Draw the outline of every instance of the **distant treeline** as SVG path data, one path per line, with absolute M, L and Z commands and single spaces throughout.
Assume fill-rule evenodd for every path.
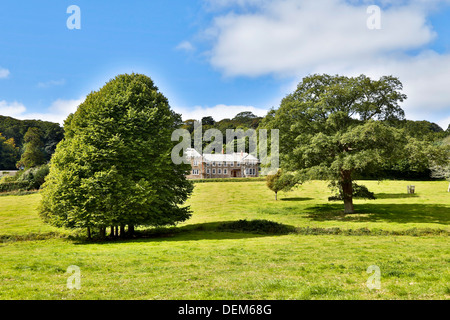
M 33 131 L 38 135 L 37 137 L 40 141 L 39 145 L 45 161 L 49 161 L 57 145 L 64 138 L 64 129 L 57 123 L 39 120 L 20 120 L 0 115 L 0 170 L 12 170 L 16 169 L 16 165 L 19 161 L 24 151 L 25 140 L 25 136 L 29 129 L 34 128 Z
M 420 121 L 406 120 L 402 120 L 391 123 L 393 126 L 404 130 L 405 134 L 420 140 L 428 141 L 431 144 L 441 144 L 449 140 L 450 134 L 450 126 L 444 131 L 438 124 L 424 120 Z M 398 161 L 395 165 L 382 168 L 380 172 L 374 174 L 362 176 L 363 179 L 378 179 L 382 178 L 386 179 L 409 180 L 432 180 L 432 176 L 430 168 L 419 168 L 412 165 L 408 159 L 403 159 L 405 160 Z
M 39 133 L 39 138 L 42 143 L 41 147 L 46 161 L 50 160 L 56 146 L 64 137 L 64 130 L 59 124 L 46 121 L 36 120 L 18 120 L 10 117 L 0 116 L 0 170 L 11 170 L 16 169 L 16 165 L 20 159 L 24 151 L 24 139 L 25 135 L 30 128 L 37 128 Z M 220 130 L 223 134 L 225 150 L 226 129 L 258 129 L 259 125 L 263 122 L 264 118 L 255 115 L 249 111 L 237 113 L 236 117 L 217 120 L 211 116 L 207 116 L 200 119 L 190 119 L 186 120 L 181 123 L 181 128 L 187 129 L 193 136 L 194 126 L 194 121 L 201 121 L 203 133 L 207 130 L 213 128 Z M 404 129 L 405 134 L 416 138 L 438 144 L 450 136 L 450 126 L 445 130 L 435 123 L 424 120 L 422 121 L 402 120 L 391 123 L 393 126 Z M 427 168 L 416 168 L 411 166 L 406 159 L 399 162 L 394 166 L 384 168 L 374 176 L 366 176 L 360 177 L 366 179 L 380 178 L 395 179 L 416 179 L 420 180 L 429 179 L 431 171 Z

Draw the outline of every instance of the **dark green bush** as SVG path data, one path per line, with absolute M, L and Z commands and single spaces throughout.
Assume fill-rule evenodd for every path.
M 24 191 L 35 190 L 39 189 L 44 182 L 46 177 L 49 172 L 49 166 L 46 164 L 41 166 L 33 168 L 20 172 L 14 177 L 10 179 L 4 179 L 0 185 L 0 192 Z
M 39 189 L 42 184 L 44 183 L 45 179 L 49 172 L 49 166 L 46 164 L 33 168 L 31 168 L 23 172 L 17 181 L 25 181 L 29 183 L 27 190 L 32 190 Z
M 231 222 L 227 222 L 221 223 L 218 227 L 218 231 L 229 231 L 246 232 L 264 234 L 287 234 L 295 231 L 294 227 L 281 224 L 276 222 L 265 220 L 260 220 L 259 219 L 250 221 L 244 220 L 240 220 Z
M 3 192 L 8 192 L 20 190 L 28 190 L 29 183 L 25 181 L 15 181 L 11 182 L 5 182 L 0 184 L 0 193 Z

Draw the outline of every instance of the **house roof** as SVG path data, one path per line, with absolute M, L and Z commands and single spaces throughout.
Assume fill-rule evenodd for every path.
M 187 148 L 185 153 L 187 158 L 191 158 L 193 157 L 198 158 L 196 157 L 201 157 L 201 155 L 196 149 L 192 148 Z
M 222 161 L 231 162 L 235 162 L 233 161 L 240 162 L 246 161 L 253 162 L 259 162 L 258 158 L 257 158 L 250 154 L 243 152 L 237 153 L 235 152 L 231 154 L 224 153 L 226 154 L 203 154 L 203 159 L 208 162 L 224 162 Z M 186 151 L 186 155 L 188 158 L 195 157 L 201 157 L 200 153 L 198 153 L 195 149 L 191 148 L 187 148 Z

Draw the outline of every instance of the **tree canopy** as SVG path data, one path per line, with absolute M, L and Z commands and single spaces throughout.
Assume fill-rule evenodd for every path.
M 20 148 L 16 147 L 14 139 L 12 138 L 6 139 L 0 132 L 0 169 L 11 169 L 15 168 L 15 167 L 19 153 L 19 149 Z
M 294 175 L 290 173 L 283 172 L 283 170 L 279 169 L 275 174 L 271 175 L 267 175 L 266 180 L 266 184 L 269 189 L 275 193 L 275 200 L 277 200 L 277 195 L 279 191 L 290 191 L 294 186 L 298 184 L 298 181 Z
M 270 111 L 261 126 L 280 130 L 280 159 L 282 168 L 291 171 L 298 171 L 307 179 L 327 179 L 338 185 L 342 192 L 345 213 L 353 213 L 353 181 L 358 174 L 377 170 L 387 163 L 393 163 L 406 156 L 405 145 L 409 146 L 408 151 L 412 161 L 417 154 L 422 163 L 427 163 L 423 158 L 433 159 L 433 155 L 429 148 L 412 137 L 408 137 L 403 130 L 395 128 L 395 124 L 404 119 L 404 112 L 399 104 L 407 98 L 402 92 L 402 83 L 394 76 L 385 76 L 375 81 L 364 75 L 353 77 L 322 75 L 306 76 L 294 92 L 283 99 L 279 109 Z M 424 149 L 418 150 L 419 145 Z
M 189 207 L 181 207 L 193 190 L 192 183 L 184 178 L 191 168 L 188 164 L 175 165 L 171 159 L 171 150 L 175 144 L 171 139 L 172 131 L 181 125 L 181 117 L 171 110 L 168 101 L 148 76 L 133 73 L 120 75 L 110 81 L 98 91 L 90 93 L 74 114 L 70 115 L 64 123 L 65 139 L 59 143 L 51 161 L 50 172 L 43 187 L 43 199 L 40 210 L 41 217 L 47 222 L 58 227 L 77 228 L 87 228 L 89 234 L 91 228 L 95 228 L 103 235 L 107 226 L 124 228 L 127 224 L 131 233 L 136 225 L 151 226 L 171 225 L 188 219 L 191 215 Z

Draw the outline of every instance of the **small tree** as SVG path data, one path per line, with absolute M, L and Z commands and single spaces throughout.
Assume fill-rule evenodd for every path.
M 291 190 L 298 183 L 293 174 L 285 173 L 280 169 L 279 169 L 276 174 L 272 175 L 267 175 L 266 180 L 266 184 L 270 190 L 272 190 L 275 194 L 275 200 L 277 200 L 277 193 L 280 191 L 284 191 L 286 192 Z
M 122 236 L 126 225 L 131 234 L 136 226 L 157 226 L 172 225 L 188 219 L 191 215 L 189 207 L 181 206 L 192 192 L 194 185 L 184 177 L 190 171 L 190 164 L 175 165 L 171 158 L 171 151 L 175 144 L 171 139 L 172 131 L 178 127 L 182 118 L 170 109 L 167 99 L 162 95 L 149 77 L 138 74 L 117 76 L 98 91 L 90 93 L 74 114 L 70 115 L 65 122 L 65 138 L 58 145 L 51 161 L 50 172 L 43 187 L 40 215 L 47 222 L 57 227 L 76 228 L 86 228 L 90 237 L 91 229 L 97 229 L 103 238 L 108 225 L 113 230 L 120 228 Z

